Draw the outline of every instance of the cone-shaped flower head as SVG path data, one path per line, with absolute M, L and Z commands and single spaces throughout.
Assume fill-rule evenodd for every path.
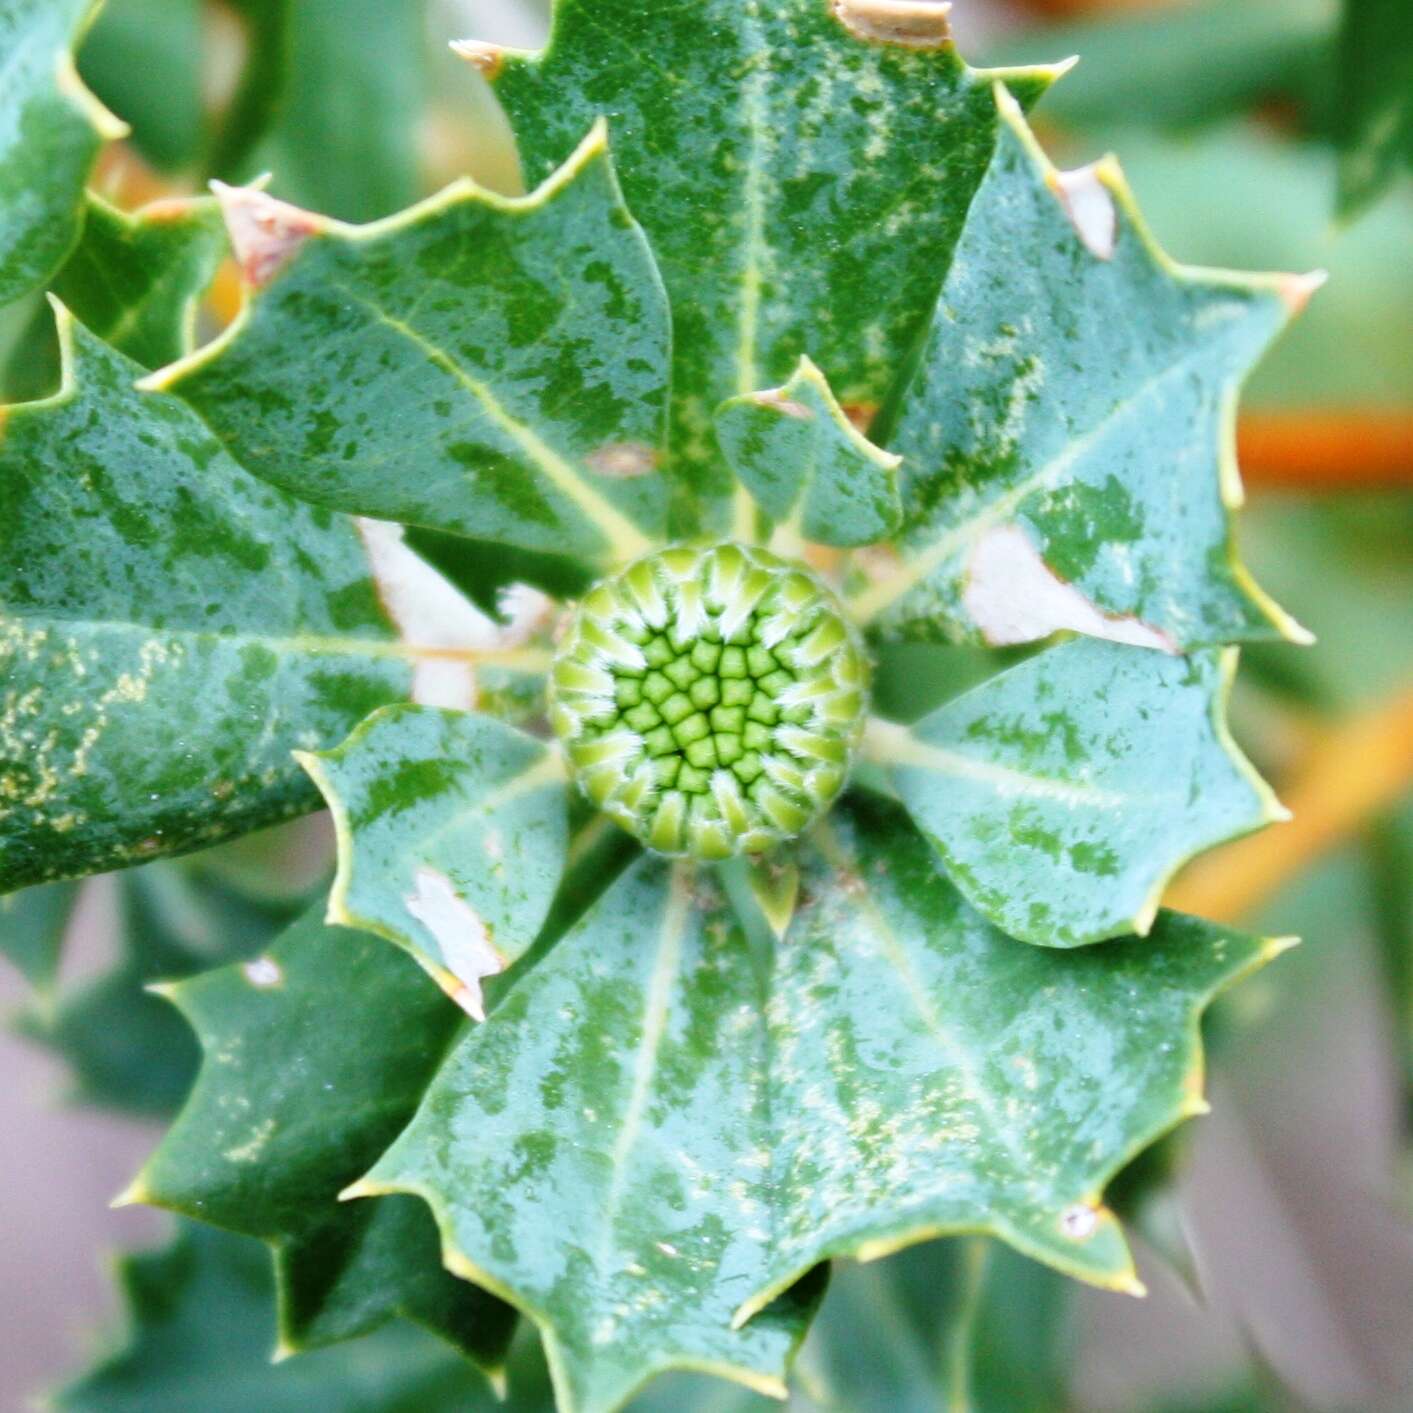
M 586 594 L 556 654 L 550 685 L 550 715 L 583 793 L 647 846 L 661 853 L 711 859 L 763 852 L 801 833 L 828 808 L 846 782 L 867 709 L 868 670 L 865 653 L 830 590 L 809 570 L 758 548 L 728 544 L 706 548 L 674 547 L 641 559 Z

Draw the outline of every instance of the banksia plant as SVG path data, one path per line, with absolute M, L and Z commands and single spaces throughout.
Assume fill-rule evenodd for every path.
M 1113 160 L 1065 173 L 1046 160 L 1024 116 L 1066 66 L 982 72 L 963 63 L 932 0 L 560 0 L 543 54 L 457 46 L 492 83 L 515 131 L 528 195 L 502 196 L 463 181 L 391 218 L 354 226 L 245 185 L 121 217 L 80 190 L 102 123 L 63 59 L 84 7 L 10 6 L 7 23 L 39 53 L 21 100 L 75 159 L 39 172 L 0 152 L 38 196 L 3 218 L 6 290 L 52 288 L 63 376 L 56 394 L 8 409 L 1 444 L 1 883 L 10 890 L 187 852 L 326 805 L 338 835 L 330 892 L 255 957 L 166 986 L 206 1055 L 188 1104 L 127 1195 L 272 1243 L 286 1353 L 411 1317 L 496 1371 L 519 1312 L 539 1328 L 560 1410 L 616 1410 L 662 1370 L 703 1370 L 780 1397 L 834 1261 L 870 1261 L 946 1234 L 984 1233 L 1065 1274 L 1119 1292 L 1141 1290 L 1105 1188 L 1141 1151 L 1204 1105 L 1198 1020 L 1211 999 L 1285 945 L 1161 910 L 1166 883 L 1189 857 L 1283 813 L 1227 732 L 1236 643 L 1305 636 L 1255 585 L 1236 554 L 1234 412 L 1240 381 L 1318 282 L 1181 268 L 1149 238 Z M 188 315 L 222 251 L 225 228 L 244 280 L 244 307 L 223 334 L 193 349 Z M 908 670 L 929 644 L 930 680 Z

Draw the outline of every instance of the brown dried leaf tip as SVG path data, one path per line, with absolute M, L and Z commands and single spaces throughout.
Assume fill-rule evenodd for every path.
M 952 5 L 942 0 L 833 0 L 833 14 L 855 38 L 868 42 L 890 44 L 913 49 L 940 49 L 952 42 L 948 18 Z
M 324 232 L 329 224 L 324 218 L 268 196 L 259 185 L 232 187 L 214 180 L 210 185 L 220 203 L 227 228 L 245 283 L 256 290 L 267 285 L 310 237 Z
M 489 81 L 494 81 L 503 69 L 505 60 L 505 51 L 503 47 L 490 43 L 472 40 L 452 41 L 449 47 L 453 52 L 468 62 Z

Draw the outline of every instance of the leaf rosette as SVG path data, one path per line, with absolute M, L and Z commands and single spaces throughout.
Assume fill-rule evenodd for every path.
M 358 1066 L 386 1151 L 352 1183 L 337 1153 L 295 1181 L 290 1129 L 330 1075 L 374 1054 L 368 1003 L 314 1047 L 298 1028 L 336 1008 L 338 934 L 302 923 L 278 945 L 259 1052 L 235 1053 L 192 991 L 183 999 L 209 1046 L 197 1095 L 134 1191 L 188 1213 L 235 1213 L 255 1162 L 264 1192 L 291 1191 L 275 1231 L 322 1235 L 334 1195 L 430 1206 L 446 1266 L 536 1321 L 562 1409 L 612 1410 L 663 1369 L 704 1369 L 778 1396 L 832 1258 L 872 1259 L 939 1234 L 984 1231 L 1067 1273 L 1113 1290 L 1139 1287 L 1104 1188 L 1127 1161 L 1203 1104 L 1199 1016 L 1213 997 L 1282 946 L 1161 911 L 1167 880 L 1193 854 L 1282 817 L 1280 806 L 1232 741 L 1224 715 L 1239 641 L 1304 634 L 1254 583 L 1236 555 L 1233 413 L 1242 377 L 1314 288 L 1311 279 L 1186 270 L 1152 244 L 1113 161 L 1068 174 L 1048 164 L 1023 116 L 1063 67 L 983 74 L 960 61 L 941 6 L 910 0 L 560 1 L 543 55 L 462 46 L 495 85 L 516 130 L 529 195 L 503 198 L 465 182 L 395 217 L 356 227 L 241 187 L 218 192 L 250 298 L 226 333 L 142 380 L 176 458 L 204 456 L 278 530 L 291 503 L 359 567 L 343 587 L 327 563 L 296 556 L 312 608 L 279 637 L 322 714 L 302 732 L 278 692 L 257 734 L 267 810 L 308 804 L 265 757 L 292 748 L 333 814 L 339 848 L 327 923 L 384 937 L 407 951 L 475 1024 L 431 993 L 426 1024 L 396 1002 L 429 1075 L 391 1088 Z M 870 700 L 873 665 L 909 641 L 1022 650 L 969 690 L 885 720 Z M 0 653 L 41 665 L 26 616 L 66 625 L 93 606 L 45 600 L 23 580 L 6 595 Z M 71 386 L 15 423 L 34 443 L 78 414 Z M 26 865 L 28 879 L 81 871 L 83 836 Z M 161 822 L 188 845 L 211 820 L 192 791 Z M 309 661 L 337 654 L 363 686 L 340 694 Z M 21 699 L 0 722 L 8 748 L 38 738 Z M 254 607 L 210 635 L 218 648 L 262 632 Z M 82 333 L 79 362 L 114 383 L 122 367 Z M 249 972 L 211 981 L 246 996 Z

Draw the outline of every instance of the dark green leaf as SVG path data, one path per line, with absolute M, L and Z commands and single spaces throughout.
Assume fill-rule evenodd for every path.
M 355 229 L 280 205 L 250 188 L 226 193 L 229 220 L 248 279 L 262 288 L 224 338 L 148 383 L 182 393 L 248 468 L 307 499 L 366 514 L 600 564 L 640 554 L 664 522 L 666 488 L 654 468 L 662 440 L 668 370 L 668 315 L 650 252 L 621 202 L 600 125 L 554 178 L 529 197 L 509 200 L 463 183 L 387 222 Z
M 265 1240 L 274 1248 L 280 1295 L 280 1344 L 289 1351 L 362 1335 L 398 1314 L 428 1326 L 488 1368 L 501 1363 L 515 1317 L 503 1304 L 443 1270 L 435 1226 L 424 1205 L 409 1198 L 343 1205 L 337 1197 L 386 1148 L 412 1113 L 464 1018 L 411 962 L 379 940 L 321 924 L 321 908 L 309 912 L 255 958 L 163 989 L 197 1032 L 205 1058 L 190 1101 L 126 1195 Z
M 1192 855 L 1288 816 L 1232 741 L 1226 721 L 1226 700 L 1236 668 L 1236 651 L 1200 653 L 1184 658 L 1082 638 L 1042 653 L 958 697 L 907 731 L 879 724 L 872 737 L 872 757 L 888 765 L 901 798 L 969 901 L 1011 936 L 1048 946 L 1073 946 L 1150 929 L 1169 879 Z
M 73 1101 L 147 1115 L 169 1116 L 185 1098 L 197 1068 L 197 1048 L 186 1026 L 172 1009 L 147 989 L 152 983 L 192 974 L 258 950 L 292 916 L 295 904 L 256 900 L 208 875 L 198 860 L 188 864 L 163 863 L 122 875 L 113 885 L 119 894 L 113 911 L 117 961 L 110 970 L 48 1002 L 42 1000 L 21 1013 L 17 1026 L 23 1034 L 57 1052 L 69 1071 L 69 1096 Z
M 78 895 L 78 885 L 66 882 L 41 886 L 0 897 L 0 950 L 21 972 L 37 994 L 42 1004 L 52 999 L 57 978 L 64 935 Z
M 368 577 L 368 560 L 350 524 L 325 512 L 302 507 L 248 476 L 225 455 L 190 411 L 170 397 L 142 397 L 131 388 L 139 369 L 59 312 L 65 383 L 55 399 L 9 408 L 0 431 L 0 522 L 8 526 L 7 557 L 0 571 L 0 761 L 0 890 L 125 864 L 206 844 L 311 808 L 318 798 L 288 752 L 336 741 L 371 709 L 408 693 L 410 650 L 395 640 Z
M 400 1324 L 346 1347 L 272 1365 L 270 1353 L 274 1322 L 269 1260 L 257 1244 L 212 1229 L 183 1224 L 174 1243 L 165 1250 L 126 1258 L 117 1271 L 128 1323 L 125 1344 L 56 1396 L 55 1405 L 69 1413 L 317 1413 L 492 1413 L 500 1406 L 484 1379 L 435 1340 Z
M 1413 165 L 1413 12 L 1404 0 L 1344 0 L 1344 18 L 1339 42 L 1338 133 L 1341 149 L 1339 197 L 1342 212 L 1354 215 L 1378 197 L 1401 172 L 1404 176 Z
M 941 294 L 937 319 L 888 444 L 904 456 L 904 523 L 898 554 L 852 602 L 859 617 L 885 636 L 938 637 L 1000 645 L 1043 639 L 1061 628 L 1169 651 L 1252 638 L 1306 635 L 1258 590 L 1236 556 L 1231 515 L 1241 499 L 1234 452 L 1234 407 L 1240 380 L 1318 282 L 1290 277 L 1246 278 L 1177 267 L 1153 246 L 1112 159 L 1068 175 L 1050 168 L 1013 101 L 998 93 L 1006 121 L 997 157 L 975 201 Z
M 549 47 L 539 57 L 471 45 L 465 51 L 492 79 L 515 129 L 526 177 L 538 182 L 566 157 L 594 117 L 607 113 L 628 203 L 651 237 L 674 308 L 673 472 L 682 491 L 675 530 L 725 529 L 731 487 L 714 444 L 711 419 L 721 401 L 786 379 L 803 353 L 816 359 L 842 402 L 872 409 L 881 403 L 916 339 L 995 143 L 997 124 L 988 75 L 966 68 L 950 44 L 944 7 L 892 33 L 876 0 L 712 0 L 560 0 Z M 1027 102 L 1056 77 L 1051 68 L 1009 75 Z M 737 499 L 737 534 L 751 503 Z
M 0 72 L 5 100 L 0 105 L 0 306 L 43 284 L 64 259 L 78 234 L 85 184 L 102 140 L 124 136 L 127 127 L 104 109 L 81 82 L 74 67 L 73 50 L 98 7 L 98 0 L 8 0 L 0 9 Z

